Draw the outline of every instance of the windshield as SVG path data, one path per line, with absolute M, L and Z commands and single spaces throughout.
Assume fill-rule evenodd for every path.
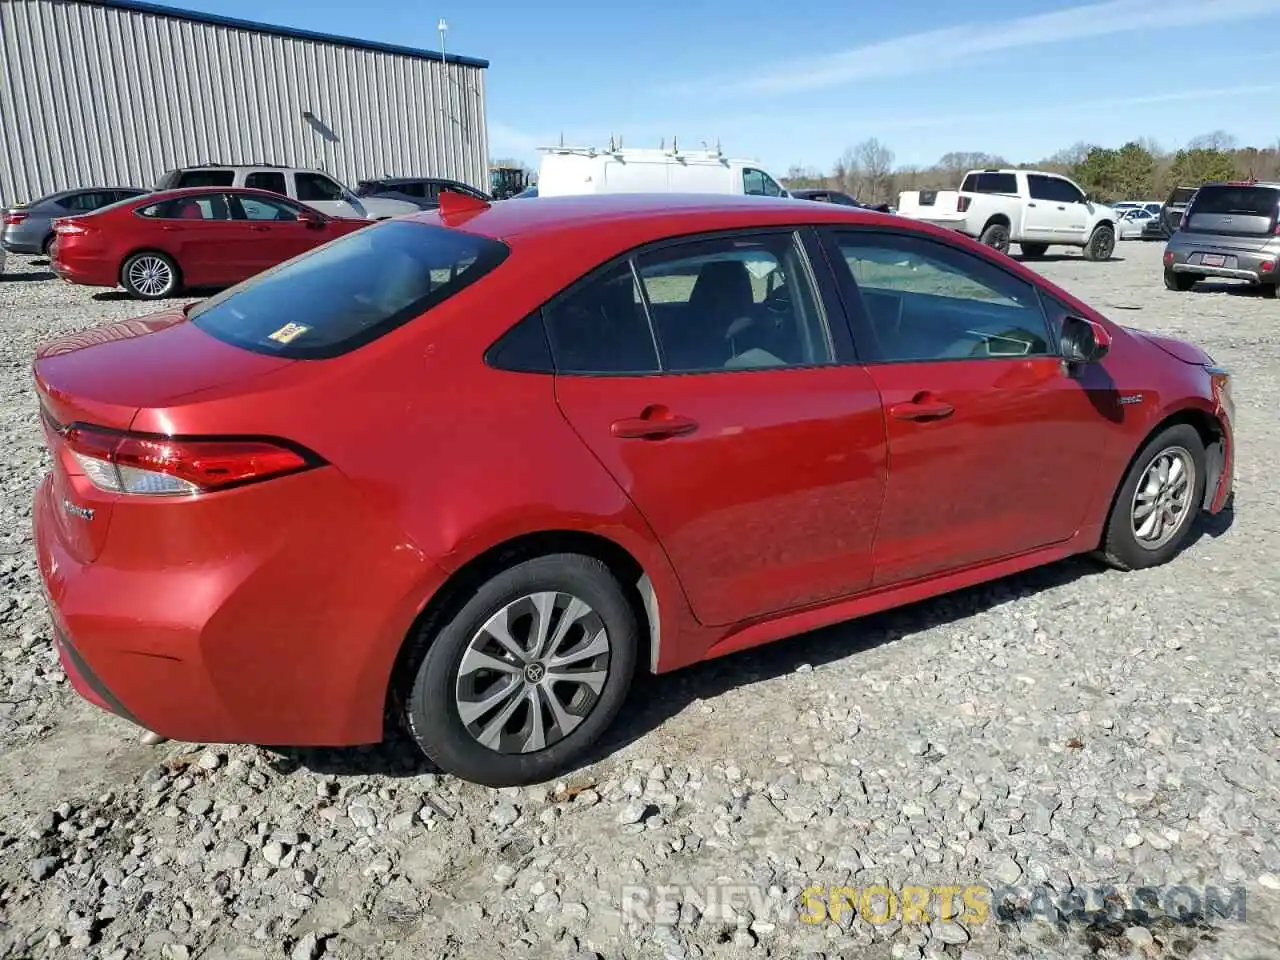
M 354 349 L 423 314 L 494 269 L 507 256 L 508 248 L 499 242 L 460 231 L 405 220 L 390 220 L 363 228 L 265 272 L 194 307 L 189 316 L 200 329 L 221 340 L 257 352 L 298 359 L 332 357 Z

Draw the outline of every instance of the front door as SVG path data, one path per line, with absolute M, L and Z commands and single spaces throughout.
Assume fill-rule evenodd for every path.
M 903 582 L 1069 540 L 1080 526 L 1097 476 L 1098 452 L 1107 437 L 1106 421 L 1086 389 L 1064 368 L 1036 288 L 985 259 L 920 236 L 851 231 L 832 235 L 832 260 L 847 265 L 859 352 L 868 358 L 867 371 L 882 395 L 889 444 L 890 476 L 874 552 L 876 586 Z
M 1047 243 L 1062 242 L 1066 219 L 1060 201 L 1055 198 L 1053 186 L 1054 178 L 1039 174 L 1027 174 L 1028 197 L 1024 203 L 1024 234 L 1027 239 Z
M 1071 183 L 1063 178 L 1029 173 L 1028 181 L 1043 181 L 1039 188 L 1045 197 L 1037 202 L 1045 206 L 1049 214 L 1054 234 L 1059 242 L 1082 243 L 1087 237 L 1092 213 L 1083 193 Z
M 862 367 L 842 364 L 811 276 L 804 247 L 790 230 L 663 245 L 602 269 L 543 311 L 558 371 L 555 391 L 565 417 L 641 511 L 667 552 L 700 622 L 725 625 L 855 593 L 871 584 L 873 541 L 886 479 L 885 436 L 877 389 Z
M 367 213 L 364 207 L 338 183 L 331 178 L 320 173 L 299 171 L 294 174 L 296 190 L 295 195 L 296 200 L 321 212 L 333 217 L 365 218 Z
M 315 230 L 297 218 L 301 209 L 282 199 L 239 195 L 232 198 L 233 215 L 239 223 L 244 245 L 242 256 L 246 278 L 309 250 L 317 244 Z

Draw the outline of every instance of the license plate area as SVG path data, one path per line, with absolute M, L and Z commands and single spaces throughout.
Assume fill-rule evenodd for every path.
M 1201 261 L 1202 265 L 1210 267 L 1216 267 L 1220 268 L 1228 266 L 1228 259 L 1234 263 L 1234 257 L 1229 257 L 1222 254 L 1201 254 Z

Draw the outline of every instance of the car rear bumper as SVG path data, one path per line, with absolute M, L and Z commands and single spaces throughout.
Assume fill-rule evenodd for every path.
M 301 746 L 340 746 L 376 742 L 382 738 L 388 685 L 395 659 L 423 602 L 444 580 L 440 570 L 377 521 L 341 475 L 328 468 L 245 488 L 181 503 L 116 505 L 106 547 L 95 562 L 78 560 L 61 537 L 51 476 L 38 486 L 32 515 L 37 558 L 58 654 L 73 688 L 88 702 L 170 739 L 193 742 Z M 281 527 L 266 530 L 261 510 L 246 511 L 237 493 L 258 497 L 258 507 L 276 515 Z M 314 501 L 317 494 L 329 504 L 323 509 Z
M 5 235 L 0 241 L 0 246 L 7 252 L 26 255 L 37 255 L 43 252 L 41 248 L 41 242 L 40 238 L 30 239 L 24 237 L 18 238 Z
M 1280 279 L 1280 273 L 1277 269 L 1277 253 L 1269 248 L 1253 251 L 1226 246 L 1216 247 L 1209 243 L 1179 243 L 1171 239 L 1168 250 L 1172 255 L 1172 262 L 1166 264 L 1167 268 L 1177 274 L 1245 280 L 1254 283 L 1273 283 Z M 1222 262 L 1206 262 L 1206 258 L 1222 258 Z
M 929 215 L 915 213 L 904 216 L 910 219 L 944 229 L 962 232 L 967 219 L 962 215 L 955 215 L 949 216 L 933 214 Z
M 111 265 L 98 261 L 85 261 L 60 259 L 56 251 L 50 261 L 50 269 L 60 279 L 72 284 L 101 287 L 114 287 L 118 285 L 118 277 Z

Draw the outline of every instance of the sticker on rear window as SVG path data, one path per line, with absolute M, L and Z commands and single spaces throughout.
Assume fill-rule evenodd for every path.
M 280 328 L 269 335 L 269 339 L 283 344 L 287 344 L 291 342 L 310 328 L 308 326 L 291 322 Z

